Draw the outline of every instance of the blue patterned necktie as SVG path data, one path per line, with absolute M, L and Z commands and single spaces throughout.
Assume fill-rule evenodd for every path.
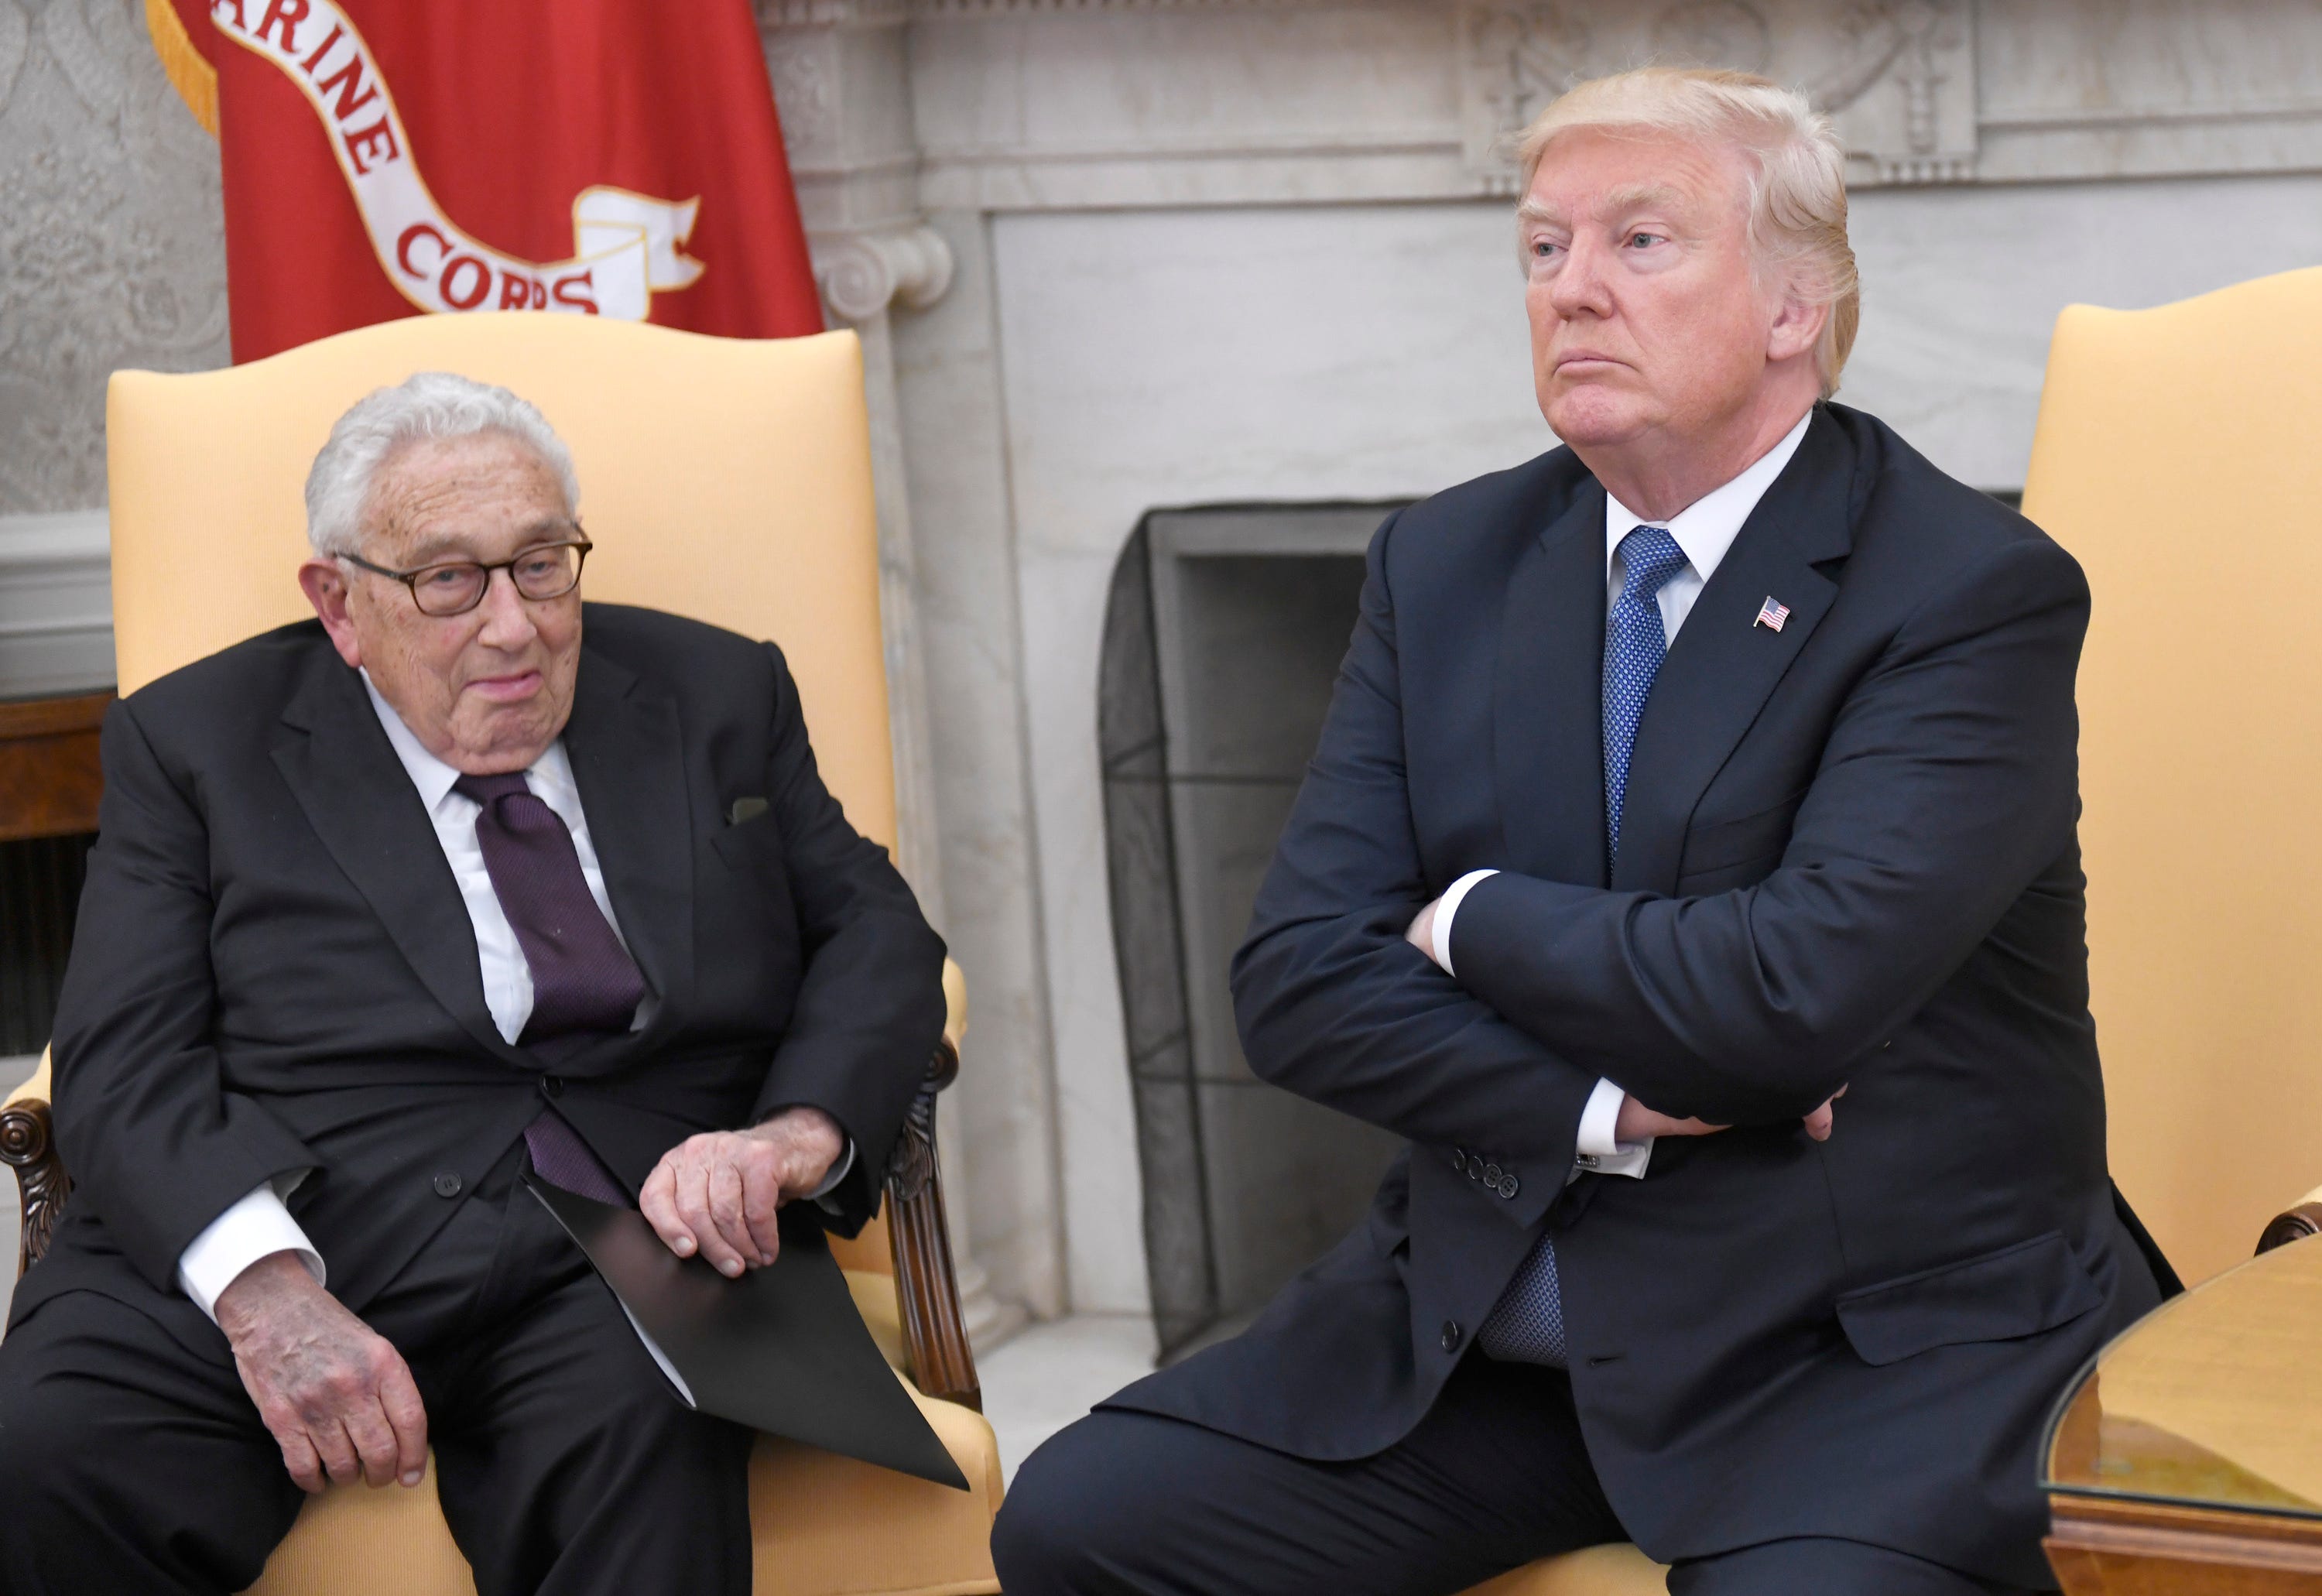
M 1616 858 L 1632 746 L 1641 716 L 1667 651 L 1667 633 L 1657 600 L 1659 590 L 1687 565 L 1687 557 L 1665 527 L 1640 524 L 1618 545 L 1625 573 L 1623 592 L 1608 614 L 1603 664 L 1602 728 L 1608 857 Z M 1565 1367 L 1568 1356 L 1554 1250 L 1549 1233 L 1543 1232 L 1477 1334 L 1477 1345 L 1493 1359 Z
M 1602 734 L 1608 861 L 1617 860 L 1631 756 L 1639 724 L 1668 646 L 1658 597 L 1660 589 L 1687 566 L 1687 557 L 1665 526 L 1640 525 L 1625 535 L 1618 548 L 1625 570 L 1624 588 L 1608 614 L 1602 676 Z
M 570 830 L 552 807 L 531 791 L 522 773 L 462 777 L 453 789 L 480 804 L 477 838 L 494 891 L 515 933 L 534 982 L 534 1007 L 517 1044 L 552 1062 L 580 1042 L 627 1030 L 644 990 L 642 976 L 590 892 Z M 535 1172 L 553 1184 L 608 1204 L 626 1207 L 629 1198 L 579 1135 L 553 1108 L 547 1108 L 524 1132 Z

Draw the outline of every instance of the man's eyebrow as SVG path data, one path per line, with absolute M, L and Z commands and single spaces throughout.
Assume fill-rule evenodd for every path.
M 1643 210 L 1685 211 L 1691 208 L 1681 191 L 1667 184 L 1645 182 L 1622 186 L 1606 193 L 1595 209 L 1598 217 L 1606 219 Z
M 1642 182 L 1621 186 L 1606 193 L 1592 208 L 1592 214 L 1602 221 L 1645 210 L 1688 211 L 1691 207 L 1683 191 L 1665 183 Z M 1568 225 L 1568 219 L 1561 207 L 1529 196 L 1518 205 L 1516 213 L 1520 225 L 1535 222 L 1553 225 Z
M 463 559 L 474 558 L 464 534 L 457 533 L 438 533 L 422 540 L 407 556 L 416 567 L 441 561 L 445 555 L 456 555 Z M 528 546 L 531 543 L 566 536 L 577 533 L 579 524 L 571 516 L 558 515 L 539 516 L 521 529 L 519 547 Z

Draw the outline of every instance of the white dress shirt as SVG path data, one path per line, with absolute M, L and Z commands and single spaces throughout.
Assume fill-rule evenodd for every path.
M 520 1035 L 534 1007 L 534 984 L 520 944 L 492 885 L 475 825 L 481 806 L 453 789 L 461 774 L 427 751 L 364 673 L 364 684 L 379 719 L 428 813 L 473 926 L 487 1006 L 496 1027 L 511 1044 Z M 263 1184 L 224 1210 L 180 1254 L 179 1286 L 215 1321 L 215 1301 L 245 1267 L 278 1251 L 292 1251 L 321 1284 L 326 1281 L 325 1262 L 282 1201 L 303 1178 L 302 1174 Z M 568 825 L 589 890 L 618 939 L 621 935 L 565 749 L 559 738 L 525 774 L 527 788 Z M 827 1195 L 849 1173 L 855 1152 L 851 1139 L 816 1197 Z M 632 1020 L 633 1031 L 648 1024 L 659 999 L 648 990 Z
M 1813 415 L 1811 409 L 1776 444 L 1736 477 L 1662 523 L 1687 557 L 1687 565 L 1666 581 L 1656 596 L 1668 641 L 1672 644 L 1696 601 L 1755 507 L 1796 451 Z M 1642 1178 L 1650 1161 L 1653 1139 L 1622 1144 L 1614 1131 L 1626 1095 L 1612 1080 L 1600 1080 L 1584 1108 L 1576 1145 L 1576 1170 Z M 1622 542 L 1635 526 L 1650 524 L 1607 493 L 1605 549 L 1608 613 L 1623 590 L 1626 569 L 1617 552 Z M 1454 882 L 1439 901 L 1431 932 L 1431 957 L 1448 973 L 1453 973 L 1450 953 L 1452 923 L 1459 904 L 1476 884 L 1498 871 L 1487 869 L 1468 872 Z

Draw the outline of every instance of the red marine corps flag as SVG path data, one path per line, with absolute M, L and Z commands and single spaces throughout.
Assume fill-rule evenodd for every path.
M 731 336 L 782 336 L 820 331 L 820 312 L 750 0 L 146 0 L 156 50 L 195 114 L 221 141 L 233 356 L 244 361 L 355 326 L 416 313 L 519 309 L 613 316 Z

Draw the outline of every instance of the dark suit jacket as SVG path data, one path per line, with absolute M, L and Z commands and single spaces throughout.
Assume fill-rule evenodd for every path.
M 2073 681 L 2089 599 L 2077 564 L 2027 521 L 1948 479 L 1870 416 L 1828 406 L 1747 523 L 1670 648 L 1635 740 L 1618 867 L 1607 879 L 1599 714 L 1605 601 L 1604 493 L 1568 450 L 1457 488 L 1392 516 L 1373 542 L 1361 613 L 1320 745 L 1232 971 L 1246 1053 L 1267 1080 L 1411 1138 L 1363 1227 L 1282 1294 L 1251 1331 L 1116 1398 L 1313 1458 L 1357 1458 L 1392 1445 L 1421 1419 L 1543 1227 L 1554 1231 L 1576 1397 L 1592 1459 L 1634 1540 L 1663 1561 L 1795 1535 L 1856 1537 L 2018 1583 L 2047 1585 L 2034 1454 L 2050 1406 L 2102 1341 L 2157 1302 L 2156 1276 L 2116 1208 L 2105 1165 L 2103 1095 L 2087 992 Z M 1656 1109 L 1736 1127 L 1658 1145 L 1645 1180 L 1568 1173 L 1581 1109 L 1600 1074 Z M 1416 911 L 1468 870 L 1498 866 L 1456 915 L 1449 977 L 1402 939 Z M 1815 1144 L 1798 1118 L 1845 1085 L 1831 1141 Z M 1790 607 L 1780 631 L 1751 624 L 1769 595 Z
M 102 733 L 105 790 L 54 1038 L 56 1131 L 76 1186 L 49 1254 L 17 1290 L 15 1318 L 63 1290 L 96 1289 L 135 1300 L 171 1292 L 181 1250 L 227 1206 L 273 1176 L 310 1171 L 288 1202 L 325 1260 L 332 1290 L 357 1312 L 427 1240 L 550 1102 L 633 1190 L 668 1147 L 701 1130 L 743 1126 L 784 1105 L 816 1105 L 835 1116 L 859 1149 L 832 1222 L 851 1232 L 873 1213 L 889 1151 L 942 1030 L 941 945 L 882 850 L 855 834 L 818 775 L 794 682 L 777 648 L 654 611 L 590 604 L 566 745 L 619 926 L 659 1006 L 643 1031 L 599 1042 L 553 1067 L 503 1042 L 487 1010 L 472 926 L 431 822 L 361 685 L 313 621 L 273 632 L 160 679 L 112 707 Z M 764 798 L 764 813 L 734 825 L 726 818 L 738 798 Z

